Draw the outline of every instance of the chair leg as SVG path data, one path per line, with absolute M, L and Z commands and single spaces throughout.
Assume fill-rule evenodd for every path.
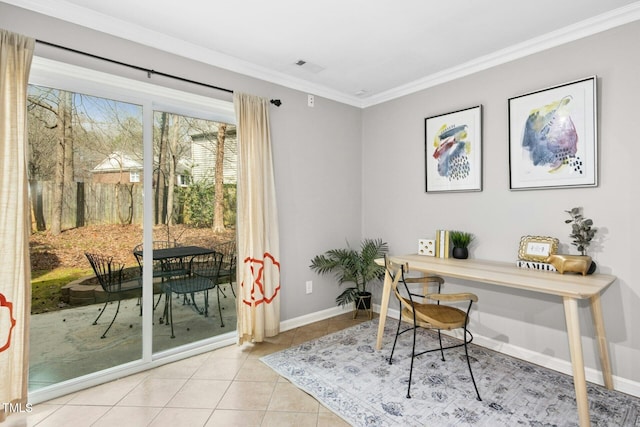
M 221 311 L 220 294 L 220 286 L 218 285 L 216 285 L 217 295 L 218 304 L 219 314 L 221 322 L 221 327 L 225 327 Z
M 109 330 L 113 324 L 119 312 L 120 305 L 121 301 L 119 297 L 117 304 L 116 312 L 115 313 L 109 325 L 101 337 L 101 339 L 107 338 L 106 337 L 106 335 Z
M 441 360 L 444 361 L 445 361 L 444 353 L 443 349 L 442 340 L 441 330 L 439 328 L 438 330 L 438 335 L 440 348 L 441 356 Z M 466 340 L 466 335 L 465 338 Z
M 410 393 L 411 384 L 412 380 L 412 374 L 414 362 L 415 355 L 416 333 L 417 333 L 416 329 L 418 329 L 414 321 L 413 330 L 413 341 L 411 359 L 410 369 L 409 382 L 408 380 L 407 398 L 411 398 Z
M 467 347 L 468 342 L 466 338 L 467 338 L 467 331 L 465 327 L 464 334 L 464 342 L 465 354 L 471 378 L 476 392 L 477 398 L 478 401 L 482 401 L 477 386 L 472 370 L 468 352 L 468 345 Z
M 401 313 L 398 321 L 396 333 L 394 341 L 392 348 L 391 354 L 388 361 L 390 366 L 392 364 L 392 360 L 396 345 L 398 338 L 400 327 L 402 321 L 401 318 Z
M 95 320 L 94 319 L 93 325 L 97 325 L 97 322 L 104 312 L 107 306 L 107 305 L 110 301 L 110 295 L 108 295 L 107 300 L 104 305 L 102 309 L 99 313 Z
M 166 299 L 169 300 L 168 312 L 169 322 L 171 326 L 171 337 L 172 339 L 175 338 L 173 322 L 172 311 L 172 299 L 169 293 L 169 295 L 166 296 Z

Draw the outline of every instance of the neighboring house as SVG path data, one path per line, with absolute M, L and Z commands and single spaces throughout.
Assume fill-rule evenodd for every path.
M 90 171 L 92 176 L 92 182 L 97 183 L 143 184 L 143 165 L 142 160 L 122 152 L 117 151 L 110 154 L 100 163 Z M 189 171 L 191 168 L 188 161 L 184 160 L 179 160 L 177 168 L 176 185 L 184 187 L 190 183 L 190 176 Z
M 199 182 L 203 180 L 207 180 L 212 183 L 214 178 L 216 157 L 217 139 L 217 133 L 211 132 L 204 132 L 191 135 L 192 143 L 191 149 L 192 163 L 192 174 L 194 182 Z M 237 145 L 235 129 L 226 133 L 223 172 L 223 180 L 225 184 L 235 184 L 237 181 Z
M 127 154 L 122 152 L 117 151 L 108 155 L 104 160 L 91 170 L 92 182 L 96 183 L 127 184 L 131 183 L 136 184 L 142 184 L 143 180 L 143 165 L 141 160 L 138 160 Z

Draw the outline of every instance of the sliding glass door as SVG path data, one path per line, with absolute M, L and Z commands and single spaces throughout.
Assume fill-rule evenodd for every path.
M 220 268 L 227 273 L 210 279 L 210 286 L 191 292 L 178 292 L 179 284 L 194 278 L 193 256 L 221 252 L 235 245 L 236 137 L 233 104 L 34 57 L 29 92 L 28 128 L 31 217 L 32 305 L 29 391 L 50 397 L 113 378 L 192 354 L 200 348 L 233 339 L 235 328 L 235 277 L 230 272 L 227 252 Z

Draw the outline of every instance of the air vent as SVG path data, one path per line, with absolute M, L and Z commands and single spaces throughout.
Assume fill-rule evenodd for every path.
M 308 62 L 302 59 L 297 60 L 294 64 L 311 73 L 317 73 L 324 70 L 325 68 L 319 65 Z

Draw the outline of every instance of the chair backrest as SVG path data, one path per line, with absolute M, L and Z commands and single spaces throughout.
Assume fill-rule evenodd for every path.
M 220 273 L 224 257 L 223 253 L 216 251 L 209 254 L 199 255 L 192 257 L 189 263 L 189 269 L 192 275 L 202 277 L 212 281 L 214 286 L 216 284 Z
M 412 317 L 414 322 L 426 327 L 435 327 L 441 329 L 452 329 L 452 319 L 459 319 L 454 327 L 462 327 L 467 324 L 472 303 L 478 300 L 475 294 L 467 293 L 443 294 L 439 293 L 431 294 L 417 293 L 409 288 L 408 281 L 405 277 L 405 272 L 409 271 L 409 264 L 401 264 L 393 262 L 385 256 L 386 274 L 389 274 L 392 280 L 392 288 L 401 305 L 401 317 L 403 310 Z M 455 302 L 468 302 L 466 312 L 446 305 L 440 305 L 440 302 L 448 303 Z M 423 284 L 435 278 L 426 276 L 410 282 L 414 284 Z M 440 285 L 442 279 L 438 278 L 433 282 Z M 457 315 L 458 311 L 465 315 L 461 318 Z M 436 303 L 427 303 L 426 300 L 432 300 Z
M 385 264 L 385 276 L 388 276 L 391 280 L 391 285 L 392 289 L 396 296 L 400 301 L 405 308 L 411 308 L 411 294 L 406 296 L 402 295 L 398 287 L 401 282 L 408 293 L 408 289 L 405 281 L 404 274 L 405 270 L 407 269 L 407 265 L 402 263 L 397 263 L 393 261 L 385 254 L 384 258 Z M 407 296 L 409 297 L 409 302 L 405 301 Z
M 236 274 L 237 256 L 236 243 L 235 239 L 227 242 L 220 244 L 214 247 L 215 251 L 220 253 L 223 255 L 220 273 L 220 277 L 224 277 L 229 276 L 229 282 L 233 282 L 235 280 Z
M 114 262 L 113 257 L 94 253 L 84 253 L 90 263 L 99 283 L 105 292 L 111 293 L 120 291 L 122 287 L 123 274 L 124 264 L 119 264 Z
M 189 275 L 169 279 L 165 284 L 172 292 L 180 294 L 186 294 L 204 291 L 214 288 L 218 283 L 220 268 L 222 262 L 223 254 L 216 252 L 208 254 L 193 256 L 189 262 Z

